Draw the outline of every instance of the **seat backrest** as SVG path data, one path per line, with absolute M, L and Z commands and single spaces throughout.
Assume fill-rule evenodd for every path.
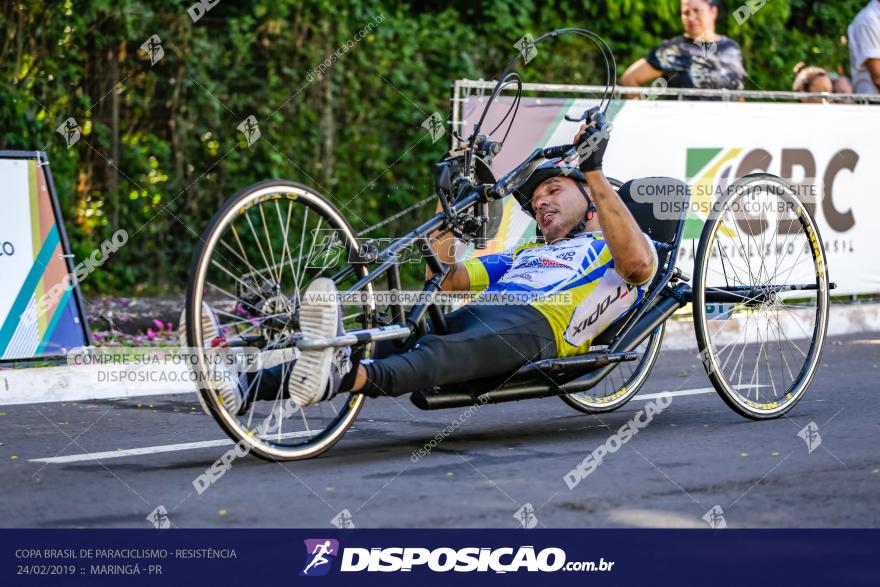
M 664 177 L 649 177 L 626 182 L 617 189 L 619 195 L 632 214 L 642 231 L 653 240 L 661 245 L 658 249 L 658 271 L 648 289 L 650 291 L 665 278 L 665 268 L 671 254 L 683 216 L 687 214 L 689 203 L 689 187 L 679 179 Z M 609 344 L 626 322 L 626 316 L 638 309 L 634 307 L 594 339 L 593 346 Z
M 652 286 L 659 282 L 666 264 L 672 252 L 672 246 L 676 241 L 679 228 L 684 226 L 682 221 L 688 210 L 690 197 L 689 186 L 679 179 L 665 177 L 648 177 L 625 182 L 618 190 L 619 195 L 632 214 L 640 228 L 653 240 L 669 247 L 658 247 L 658 271 Z
M 689 188 L 685 183 L 677 179 L 666 177 L 649 177 L 627 181 L 618 189 L 618 193 L 643 231 L 656 241 L 668 244 L 674 244 L 681 217 L 688 212 Z

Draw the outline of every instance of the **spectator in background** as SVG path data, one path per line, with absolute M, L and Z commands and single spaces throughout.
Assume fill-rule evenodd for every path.
M 831 78 L 833 90 L 836 94 L 848 95 L 853 94 L 853 87 L 849 78 L 845 75 L 838 74 L 832 71 L 828 76 Z
M 733 90 L 742 89 L 745 75 L 740 47 L 736 42 L 725 36 L 717 34 L 715 29 L 718 16 L 718 0 L 681 0 L 681 18 L 685 33 L 665 41 L 629 67 L 620 79 L 621 84 L 627 86 L 640 86 L 662 77 L 669 87 L 686 88 L 726 89 Z
M 869 4 L 855 17 L 848 30 L 853 85 L 855 94 L 880 94 L 880 0 L 870 0 Z
M 799 62 L 794 69 L 795 77 L 793 85 L 793 91 L 801 93 L 832 93 L 833 89 L 832 82 L 828 74 L 823 68 L 814 66 L 807 66 L 804 62 Z M 831 100 L 825 97 L 810 97 L 801 99 L 801 102 L 808 103 L 827 103 Z
M 853 94 L 853 88 L 850 79 L 846 76 L 830 70 L 828 74 L 831 80 L 834 94 L 841 97 L 835 97 L 834 102 L 841 104 L 848 104 L 852 103 L 852 99 L 848 97 L 842 97 Z

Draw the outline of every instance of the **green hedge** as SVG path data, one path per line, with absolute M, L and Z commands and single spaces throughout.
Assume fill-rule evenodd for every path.
M 135 293 L 180 292 L 194 243 L 217 206 L 234 191 L 263 178 L 282 177 L 313 184 L 343 206 L 356 227 L 362 228 L 423 198 L 432 189 L 428 164 L 441 155 L 448 141 L 429 142 L 420 124 L 431 112 L 449 113 L 450 83 L 457 78 L 492 78 L 507 61 L 517 38 L 565 26 L 585 26 L 607 37 L 622 68 L 664 38 L 679 33 L 678 0 L 529 1 L 515 0 L 434 2 L 294 0 L 219 1 L 195 24 L 186 13 L 188 2 L 113 0 L 65 2 L 11 0 L 0 7 L 0 148 L 48 150 L 75 253 L 84 256 L 119 227 L 127 229 L 132 242 L 83 284 L 87 290 Z M 742 44 L 751 89 L 788 90 L 793 66 L 802 60 L 842 71 L 849 70 L 845 28 L 866 0 L 824 2 L 771 0 L 741 27 L 732 19 L 739 2 L 726 2 L 720 30 Z M 524 72 L 528 81 L 597 83 L 602 75 L 597 53 L 584 46 L 564 45 L 553 56 L 544 51 Z M 84 141 L 67 150 L 54 128 L 70 115 L 84 126 Z M 258 118 L 263 138 L 248 149 L 235 129 L 251 113 Z M 153 67 L 137 49 L 152 33 L 160 36 L 165 56 Z M 323 78 L 307 84 L 307 74 L 349 41 Z M 354 43 L 354 36 L 372 21 L 370 33 Z

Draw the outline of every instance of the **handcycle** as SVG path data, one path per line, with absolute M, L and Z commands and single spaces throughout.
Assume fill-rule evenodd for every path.
M 487 112 L 499 93 L 514 85 L 517 93 L 508 112 L 512 126 L 522 87 L 520 76 L 510 71 L 518 56 L 507 65 L 463 149 L 449 153 L 433 167 L 440 212 L 383 248 L 358 238 L 345 216 L 332 202 L 310 186 L 283 180 L 267 180 L 243 189 L 228 200 L 205 229 L 193 259 L 186 296 L 186 338 L 197 359 L 193 368 L 200 373 L 200 399 L 227 434 L 259 457 L 272 460 L 299 460 L 320 455 L 343 437 L 368 399 L 356 393 L 294 409 L 279 390 L 273 401 L 254 401 L 240 414 L 226 409 L 211 383 L 209 354 L 218 344 L 233 354 L 237 348 L 254 348 L 269 361 L 283 361 L 303 350 L 362 345 L 368 358 L 381 341 L 402 341 L 426 332 L 428 317 L 433 331 L 442 334 L 446 327 L 442 308 L 432 300 L 449 268 L 432 248 L 429 236 L 446 230 L 482 249 L 487 245 L 490 203 L 510 196 L 543 161 L 574 155 L 575 144 L 536 148 L 524 161 L 496 181 L 490 163 L 504 145 L 480 131 Z M 620 409 L 642 389 L 659 355 L 666 321 L 677 311 L 691 309 L 700 359 L 717 393 L 736 413 L 757 420 L 781 417 L 803 397 L 817 370 L 827 328 L 830 284 L 824 250 L 814 218 L 792 184 L 781 178 L 765 173 L 740 178 L 707 210 L 694 261 L 693 281 L 678 265 L 692 195 L 686 184 L 675 178 L 641 178 L 611 182 L 658 252 L 659 267 L 642 300 L 593 340 L 590 351 L 580 356 L 533 361 L 506 375 L 412 393 L 411 402 L 420 409 L 431 410 L 558 396 L 568 405 L 590 415 Z M 308 340 L 299 331 L 299 302 L 307 284 L 319 277 L 330 277 L 352 299 L 342 317 L 344 332 L 332 337 Z M 390 292 L 401 292 L 400 256 L 414 249 L 431 270 L 419 301 L 408 308 L 395 299 L 378 301 L 373 287 L 382 279 Z M 593 32 L 566 28 L 537 38 L 534 45 L 569 33 L 594 40 L 608 60 L 611 51 Z M 202 330 L 208 307 L 220 319 L 219 336 L 209 341 Z M 609 65 L 608 83 L 599 108 L 610 103 L 616 71 Z

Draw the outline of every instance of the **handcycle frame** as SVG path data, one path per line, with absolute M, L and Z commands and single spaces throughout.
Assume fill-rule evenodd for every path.
M 489 379 L 471 383 L 469 391 L 451 386 L 445 389 L 415 392 L 410 398 L 417 407 L 427 410 L 555 396 L 587 391 L 601 382 L 620 362 L 638 360 L 638 354 L 632 351 L 679 309 L 693 301 L 692 288 L 686 283 L 690 278 L 675 267 L 686 218 L 684 213 L 680 216 L 672 243 L 655 243 L 659 253 L 668 253 L 644 298 L 624 315 L 616 326 L 604 349 L 573 357 L 549 359 L 527 363 L 513 374 L 496 380 Z M 338 283 L 351 275 L 357 265 L 379 263 L 351 286 L 348 291 L 357 291 L 385 276 L 390 291 L 400 291 L 401 285 L 398 253 L 414 244 L 433 274 L 422 289 L 425 299 L 437 292 L 451 265 L 441 262 L 429 241 L 429 235 L 461 225 L 462 217 L 473 212 L 474 239 L 481 239 L 486 219 L 478 215 L 491 199 L 503 197 L 542 160 L 569 150 L 571 145 L 538 150 L 495 184 L 469 184 L 454 203 L 442 190 L 437 191 L 443 208 L 435 216 L 396 240 L 382 251 L 357 251 L 346 267 L 330 277 Z M 430 315 L 434 331 L 441 334 L 447 330 L 443 312 L 434 302 L 421 302 L 405 313 L 399 304 L 390 305 L 392 316 L 383 322 L 378 315 L 373 316 L 375 327 L 352 331 L 340 336 L 306 340 L 300 337 L 292 343 L 302 349 L 350 345 L 407 338 L 425 332 L 424 319 Z M 774 286 L 761 288 L 746 286 L 716 287 L 706 293 L 705 303 L 763 303 L 773 292 L 800 286 Z
M 685 189 L 684 200 L 673 236 L 664 235 L 665 242 L 654 242 L 662 262 L 644 298 L 594 340 L 592 345 L 606 348 L 577 356 L 528 362 L 515 372 L 503 378 L 490 378 L 461 385 L 417 392 L 411 395 L 412 402 L 421 409 L 437 409 L 571 394 L 587 391 L 599 384 L 621 362 L 639 360 L 639 353 L 633 351 L 679 309 L 695 301 L 688 277 L 676 265 L 690 201 L 690 191 Z M 512 69 L 521 56 L 525 59 L 525 49 L 508 62 L 464 148 L 457 156 L 464 167 L 455 179 L 448 158 L 434 166 L 437 193 L 442 210 L 429 220 L 395 241 L 382 251 L 358 251 L 350 257 L 348 266 L 331 276 L 337 284 L 353 274 L 355 267 L 379 263 L 350 287 L 350 291 L 357 291 L 385 275 L 391 292 L 402 288 L 397 253 L 415 243 L 432 273 L 421 294 L 435 294 L 451 268 L 438 258 L 429 241 L 429 236 L 437 231 L 450 231 L 457 236 L 474 239 L 476 249 L 485 248 L 490 202 L 510 195 L 546 160 L 563 157 L 571 161 L 578 149 L 572 145 L 535 149 L 524 162 L 495 182 L 487 165 L 503 147 L 507 132 L 498 144 L 481 132 L 490 106 L 504 88 L 515 85 L 516 95 L 502 123 L 511 115 L 509 126 L 513 126 L 522 90 L 522 79 Z M 380 326 L 349 332 L 342 336 L 306 340 L 295 334 L 293 344 L 303 349 L 342 346 L 405 338 L 425 332 L 425 316 L 430 315 L 435 333 L 446 332 L 445 316 L 434 302 L 420 302 L 405 313 L 399 304 L 391 304 L 391 318 L 383 320 L 375 311 L 369 322 Z M 699 303 L 759 305 L 775 300 L 778 293 L 785 291 L 817 289 L 816 285 L 767 284 L 762 286 L 738 285 L 706 288 Z M 601 37 L 585 29 L 561 29 L 545 33 L 527 45 L 531 47 L 571 34 L 588 39 L 599 49 L 606 63 L 606 89 L 598 106 L 576 118 L 565 116 L 571 122 L 592 122 L 594 112 L 607 111 L 615 88 L 616 64 L 610 48 Z

